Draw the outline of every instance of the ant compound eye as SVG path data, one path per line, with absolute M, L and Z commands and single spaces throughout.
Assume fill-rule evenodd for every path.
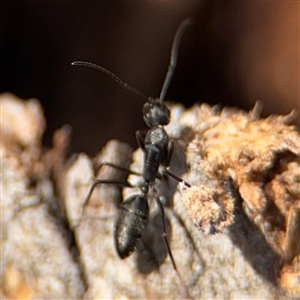
M 143 109 L 143 118 L 146 124 L 149 128 L 152 128 L 158 125 L 162 125 L 163 126 L 169 124 L 170 120 L 170 111 L 164 103 L 158 99 L 149 98 L 149 101 L 144 104 Z

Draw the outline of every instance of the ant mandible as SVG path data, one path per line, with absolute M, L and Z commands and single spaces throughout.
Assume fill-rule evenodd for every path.
M 105 165 L 112 167 L 131 174 L 141 175 L 144 181 L 140 186 L 141 193 L 132 196 L 121 203 L 115 223 L 114 232 L 115 243 L 118 254 L 122 259 L 128 257 L 135 249 L 138 241 L 141 237 L 147 225 L 149 217 L 148 193 L 149 187 L 153 185 L 156 178 L 161 178 L 161 174 L 159 174 L 159 165 L 165 166 L 162 173 L 168 175 L 190 187 L 190 184 L 174 174 L 169 170 L 169 166 L 173 148 L 173 144 L 164 128 L 170 121 L 170 111 L 164 102 L 165 97 L 177 64 L 178 50 L 181 38 L 186 28 L 192 24 L 192 19 L 186 19 L 180 25 L 176 32 L 172 45 L 170 61 L 168 69 L 159 98 L 148 98 L 124 82 L 111 72 L 102 67 L 92 63 L 80 61 L 73 62 L 72 65 L 90 67 L 99 70 L 112 78 L 122 86 L 147 100 L 143 106 L 142 111 L 144 121 L 149 129 L 146 133 L 139 130 L 135 133 L 138 145 L 145 153 L 145 157 L 143 169 L 143 175 L 108 162 L 101 163 L 100 168 Z M 125 187 L 134 187 L 128 181 L 106 180 L 96 179 L 90 189 L 84 203 L 84 207 L 89 200 L 95 187 L 99 184 L 113 184 Z M 161 212 L 163 228 L 163 235 L 170 259 L 174 268 L 177 273 L 177 269 L 166 235 L 165 215 L 163 206 L 157 195 L 155 198 Z

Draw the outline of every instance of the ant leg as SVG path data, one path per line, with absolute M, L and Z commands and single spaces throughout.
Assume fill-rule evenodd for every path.
M 124 187 L 133 187 L 130 183 L 126 181 L 110 180 L 104 180 L 96 179 L 92 185 L 87 196 L 84 201 L 83 206 L 84 207 L 86 206 L 93 192 L 93 191 L 98 184 L 109 184 L 118 185 Z M 99 167 L 98 169 L 98 173 L 103 166 L 109 166 L 118 170 L 131 174 L 142 176 L 142 174 L 120 166 L 109 162 L 102 162 Z
M 191 25 L 193 21 L 190 17 L 182 22 L 176 32 L 172 45 L 170 61 L 166 77 L 164 81 L 160 96 L 161 101 L 164 101 L 165 97 L 167 91 L 174 73 L 175 69 L 177 65 L 178 50 L 181 38 L 183 34 L 187 27 Z
M 104 180 L 96 179 L 90 188 L 88 194 L 83 203 L 83 207 L 86 207 L 89 200 L 96 186 L 100 184 L 111 184 L 120 186 L 125 187 L 133 187 L 130 183 L 126 181 L 110 180 Z
M 108 162 L 102 162 L 99 167 L 98 169 L 98 173 L 100 169 L 104 166 L 109 166 L 116 169 L 127 173 L 130 174 L 141 176 L 142 176 L 142 174 L 138 172 L 133 171 L 129 169 L 121 167 L 121 166 Z
M 160 209 L 162 218 L 163 228 L 163 234 L 162 234 L 164 238 L 166 246 L 167 246 L 168 253 L 172 263 L 173 267 L 176 272 L 178 272 L 177 269 L 175 261 L 172 254 L 168 240 L 167 241 L 166 228 L 165 215 L 164 208 L 161 202 L 157 196 L 155 198 L 156 202 Z
M 155 198 L 156 202 L 160 209 L 162 218 L 163 228 L 163 234 L 162 234 L 164 238 L 166 246 L 167 246 L 168 254 L 170 258 L 174 269 L 179 279 L 181 285 L 181 289 L 182 287 L 187 298 L 190 298 L 188 290 L 186 285 L 179 272 L 178 272 L 176 264 L 172 254 L 170 246 L 167 238 L 166 231 L 166 227 L 165 214 L 163 205 L 157 196 Z
M 190 184 L 186 181 L 183 179 L 179 177 L 169 170 L 169 167 L 167 167 L 162 171 L 179 182 L 183 183 L 185 186 L 190 187 L 191 187 L 191 184 Z
M 145 144 L 144 140 L 145 142 L 146 133 L 141 130 L 137 130 L 139 131 L 136 131 L 136 137 L 137 143 L 140 149 L 141 148 L 143 151 L 145 148 Z
M 173 140 L 170 140 L 168 145 L 167 156 L 166 160 L 168 167 L 170 164 L 170 163 L 172 156 L 174 147 L 174 143 Z

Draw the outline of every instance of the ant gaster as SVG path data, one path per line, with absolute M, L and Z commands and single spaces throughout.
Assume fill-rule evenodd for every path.
M 156 178 L 161 178 L 161 174 L 159 174 L 159 166 L 164 165 L 163 175 L 166 174 L 172 177 L 190 187 L 188 183 L 171 172 L 168 168 L 172 154 L 173 147 L 173 143 L 169 138 L 164 128 L 170 121 L 170 111 L 164 102 L 165 96 L 175 70 L 177 64 L 178 48 L 183 33 L 187 27 L 191 25 L 192 19 L 187 19 L 181 23 L 177 30 L 172 45 L 170 62 L 164 83 L 159 98 L 148 98 L 121 80 L 115 75 L 103 67 L 88 62 L 78 61 L 73 62 L 72 65 L 90 67 L 101 71 L 111 77 L 122 86 L 140 96 L 147 99 L 142 109 L 143 117 L 144 121 L 149 129 L 146 133 L 139 130 L 136 135 L 138 145 L 145 153 L 145 157 L 143 171 L 143 175 L 107 162 L 102 163 L 100 167 L 106 165 L 131 174 L 142 175 L 144 182 L 140 186 L 141 193 L 130 197 L 121 203 L 115 223 L 114 235 L 117 252 L 122 259 L 128 257 L 135 249 L 138 241 L 141 237 L 147 225 L 149 217 L 149 207 L 147 198 L 149 187 L 153 185 Z M 165 215 L 163 206 L 157 195 L 155 198 L 161 212 L 163 225 L 163 235 L 170 259 L 174 268 L 177 272 L 176 266 L 166 235 Z M 99 184 L 114 184 L 126 187 L 134 187 L 128 182 L 123 182 L 115 180 L 104 180 L 96 179 L 90 189 L 85 201 L 86 205 L 95 187 Z

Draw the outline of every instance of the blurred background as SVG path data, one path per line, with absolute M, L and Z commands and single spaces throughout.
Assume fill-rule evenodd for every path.
M 300 6 L 299 2 L 201 1 L 121 1 L 8 1 L 1 0 L 0 8 L 0 92 L 11 92 L 22 98 L 37 98 L 42 102 L 48 124 L 44 139 L 45 146 L 50 146 L 53 131 L 65 124 L 70 124 L 73 129 L 71 150 L 95 155 L 109 139 L 118 139 L 129 143 L 136 149 L 135 131 L 144 127 L 141 110 L 144 100 L 124 89 L 103 73 L 92 69 L 71 66 L 71 61 L 80 60 L 92 62 L 107 68 L 146 96 L 158 96 L 168 67 L 171 45 L 176 29 L 186 17 L 193 17 L 196 23 L 184 33 L 179 50 L 178 65 L 166 98 L 190 106 L 196 102 L 221 103 L 225 105 L 233 105 L 249 110 L 259 98 L 264 104 L 263 116 L 273 113 L 289 113 L 293 107 L 300 112 L 299 75 L 299 26 Z M 295 123 L 300 125 L 299 116 Z

